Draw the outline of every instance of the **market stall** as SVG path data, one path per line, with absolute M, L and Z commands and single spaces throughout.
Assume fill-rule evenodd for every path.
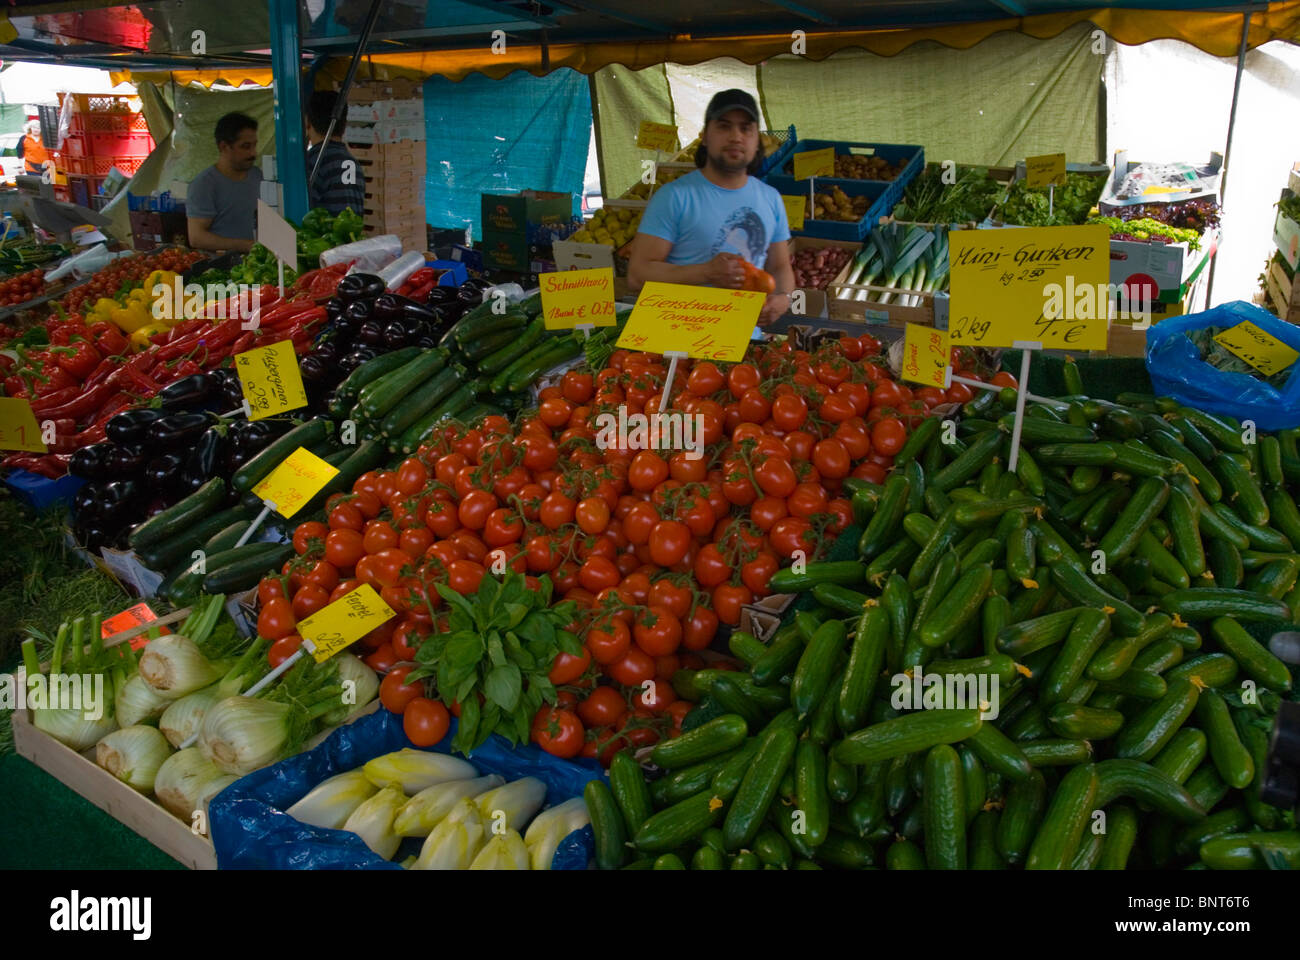
M 247 255 L 217 259 L 179 248 L 124 253 L 42 304 L 39 275 L 23 276 L 3 401 L 6 481 L 34 503 L 65 502 L 67 550 L 121 586 L 23 636 L 12 683 L 15 750 L 185 866 L 212 869 L 1296 869 L 1300 859 L 1283 733 L 1294 720 L 1300 593 L 1300 405 L 1290 391 L 1300 336 L 1288 321 L 1296 255 L 1292 196 L 1279 204 L 1277 272 L 1264 292 L 1277 315 L 1243 302 L 1204 311 L 1227 158 L 1175 165 L 1049 154 L 1002 167 L 935 161 L 922 145 L 799 138 L 797 126 L 763 133 L 757 176 L 787 199 L 798 300 L 763 339 L 750 336 L 774 279 L 751 263 L 743 289 L 628 290 L 627 247 L 650 195 L 692 168 L 695 144 L 655 143 L 648 176 L 583 223 L 569 194 L 483 195 L 484 241 L 436 257 L 406 172 L 429 161 L 394 104 L 416 100 L 398 79 L 355 82 L 347 69 L 338 111 L 369 169 L 366 210 L 334 216 L 304 209 L 294 138 L 279 143 L 288 235 L 264 220 Z M 274 63 L 297 62 L 296 7 L 272 5 Z M 1118 385 L 1097 365 L 1145 356 L 1150 378 Z M 277 102 L 277 135 L 299 127 L 295 94 Z M 1042 296 L 1054 283 L 1068 300 L 1049 311 Z M 1233 15 L 1243 46 L 1251 19 Z

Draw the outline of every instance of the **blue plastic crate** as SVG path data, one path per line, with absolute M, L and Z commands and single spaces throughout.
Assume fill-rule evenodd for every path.
M 468 279 L 468 271 L 466 265 L 460 261 L 444 260 L 426 261 L 426 267 L 448 271 L 439 278 L 437 286 L 458 287 Z
M 806 236 L 853 242 L 861 241 L 869 234 L 872 227 L 892 209 L 893 202 L 886 202 L 887 183 L 872 181 L 835 180 L 832 184 L 839 186 L 849 197 L 866 196 L 871 202 L 863 218 L 855 222 L 810 219 L 805 217 L 803 230 L 791 231 L 795 236 Z M 767 183 L 784 195 L 808 197 L 808 180 L 795 181 L 792 177 L 772 173 L 766 179 Z M 826 178 L 817 178 L 817 192 L 829 192 L 831 185 L 822 186 Z
M 76 493 L 87 480 L 69 475 L 54 480 L 29 471 L 14 469 L 6 476 L 4 482 L 18 498 L 39 511 L 57 502 L 70 502 Z
M 798 143 L 792 151 L 790 158 L 796 153 L 833 148 L 836 155 L 849 155 L 867 149 L 872 151 L 871 155 L 879 156 L 892 165 L 906 161 L 904 168 L 898 177 L 891 181 L 873 181 L 828 177 L 817 179 L 828 181 L 843 188 L 846 184 L 879 182 L 887 185 L 884 200 L 888 207 L 883 213 L 888 214 L 901 199 L 908 183 L 923 171 L 925 164 L 924 151 L 922 146 L 826 140 L 805 140 Z M 780 172 L 784 172 L 784 162 Z
M 778 171 L 795 150 L 797 142 L 796 129 L 794 125 L 790 125 L 786 132 L 786 140 L 775 152 L 765 158 L 759 170 L 759 177 L 765 177 L 769 172 Z

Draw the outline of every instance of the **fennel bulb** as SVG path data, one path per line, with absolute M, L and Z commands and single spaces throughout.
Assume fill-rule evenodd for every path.
M 357 834 L 373 852 L 386 860 L 392 859 L 402 840 L 393 830 L 393 823 L 397 813 L 407 800 L 398 786 L 393 785 L 385 788 L 359 805 L 346 820 L 342 829 Z
M 366 776 L 378 787 L 385 787 L 391 784 L 398 784 L 406 794 L 414 794 L 431 786 L 448 781 L 472 779 L 477 776 L 477 770 L 467 761 L 445 754 L 409 748 L 404 749 L 378 757 L 366 763 L 363 768 Z
M 127 727 L 156 720 L 172 701 L 156 691 L 138 674 L 135 674 L 117 688 L 115 698 L 115 710 L 120 726 Z
M 200 731 L 198 745 L 208 759 L 224 772 L 242 776 L 278 760 L 306 738 L 310 724 L 303 713 L 290 705 L 256 698 L 237 696 L 218 701 L 205 712 Z
M 164 761 L 157 771 L 154 783 L 154 794 L 161 805 L 183 821 L 191 821 L 195 813 L 205 809 L 206 801 L 238 778 L 224 773 L 213 764 L 195 746 L 174 753 Z
M 172 751 L 165 738 L 156 728 L 142 725 L 134 725 L 117 730 L 100 740 L 96 747 L 96 764 L 141 793 L 151 793 L 154 787 L 157 772 Z
M 138 664 L 139 675 L 159 694 L 169 699 L 177 699 L 214 683 L 223 676 L 227 666 L 210 662 L 191 639 L 179 634 L 169 634 L 154 639 L 145 647 Z
M 500 775 L 489 775 L 472 780 L 450 781 L 429 787 L 419 792 L 409 799 L 398 814 L 394 824 L 395 831 L 403 837 L 427 836 L 459 800 L 473 797 L 506 783 Z
M 353 654 L 344 652 L 334 658 L 338 665 L 339 683 L 343 686 L 345 694 L 350 702 L 343 704 L 322 717 L 322 722 L 331 726 L 341 724 L 354 717 L 378 695 L 380 680 L 373 670 Z
M 84 710 L 74 708 L 66 709 L 32 708 L 31 713 L 33 725 L 44 733 L 78 752 L 84 751 L 94 746 L 104 737 L 118 729 L 116 717 L 107 714 L 96 720 L 86 720 Z
M 213 686 L 187 695 L 177 700 L 163 700 L 166 705 L 159 722 L 159 728 L 173 746 L 178 748 L 200 730 L 205 713 L 218 699 L 217 687 Z
M 378 789 L 365 776 L 363 771 L 359 768 L 331 777 L 322 782 L 284 812 L 305 824 L 324 828 L 342 829 L 349 818 L 361 803 L 374 795 Z

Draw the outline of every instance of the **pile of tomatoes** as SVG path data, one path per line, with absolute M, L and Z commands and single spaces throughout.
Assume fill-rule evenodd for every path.
M 79 314 L 93 306 L 100 297 L 113 298 L 124 288 L 128 290 L 140 287 L 154 270 L 163 270 L 181 273 L 205 256 L 201 253 L 193 250 L 168 249 L 153 255 L 135 255 L 115 260 L 103 269 L 97 272 L 85 283 L 69 291 L 59 302 L 61 308 L 68 314 Z
M 691 704 L 678 699 L 670 680 L 681 667 L 702 667 L 721 625 L 737 626 L 743 606 L 767 595 L 772 574 L 798 557 L 815 560 L 853 519 L 844 479 L 883 481 L 910 430 L 941 403 L 970 400 L 970 388 L 914 390 L 892 379 L 874 336 L 827 341 L 811 353 L 785 345 L 756 345 L 742 364 L 682 363 L 670 408 L 694 416 L 701 429 L 704 455 L 599 444 L 605 415 L 659 413 L 666 368 L 659 356 L 618 350 L 600 371 L 574 370 L 541 391 L 539 409 L 516 425 L 494 415 L 473 426 L 448 424 L 395 469 L 362 475 L 350 493 L 330 499 L 326 520 L 302 523 L 293 534 L 296 554 L 279 577 L 264 580 L 259 633 L 275 641 L 270 657 L 274 664 L 298 647 L 294 623 L 366 582 L 400 615 L 361 639 L 368 665 L 385 672 L 413 659 L 424 636 L 442 627 L 443 600 L 432 587 L 442 582 L 461 594 L 474 593 L 483 577 L 512 568 L 530 577 L 550 576 L 556 599 L 575 600 L 581 615 L 568 628 L 585 640 L 582 656 L 558 655 L 549 674 L 559 698 L 533 721 L 532 739 L 557 756 L 596 756 L 608 763 L 617 750 L 676 735 Z M 421 694 L 397 682 L 384 704 L 401 713 L 402 699 Z
M 45 270 L 37 268 L 0 281 L 0 306 L 11 306 L 24 303 L 38 297 L 44 292 L 45 284 L 44 278 Z

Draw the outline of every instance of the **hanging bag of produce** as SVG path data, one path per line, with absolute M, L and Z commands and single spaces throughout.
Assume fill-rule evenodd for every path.
M 1147 331 L 1146 364 L 1156 394 L 1172 396 L 1184 405 L 1253 422 L 1259 430 L 1273 431 L 1300 426 L 1300 381 L 1295 362 L 1300 351 L 1300 329 L 1245 301 L 1234 301 L 1200 313 L 1165 320 Z M 1228 335 L 1226 344 L 1222 335 L 1244 323 L 1253 324 L 1264 337 L 1247 327 Z

